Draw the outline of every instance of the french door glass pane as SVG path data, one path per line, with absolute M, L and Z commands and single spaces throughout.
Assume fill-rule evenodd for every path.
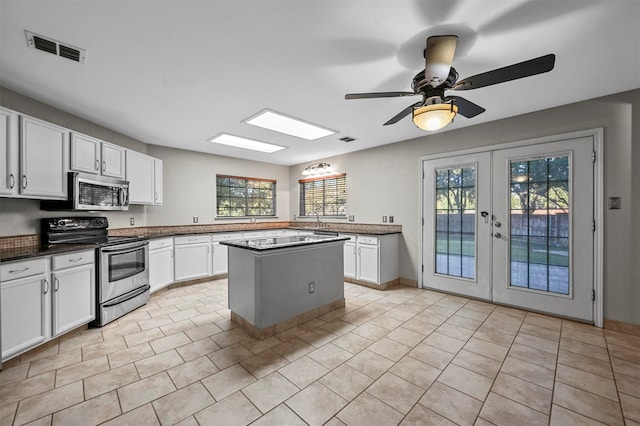
M 474 166 L 436 169 L 436 180 L 435 203 L 436 209 L 435 272 L 439 274 L 474 279 L 476 272 L 476 238 L 475 234 L 476 224 L 476 170 Z
M 562 294 L 569 294 L 569 208 L 570 202 L 569 179 L 569 156 L 559 156 L 519 161 L 512 161 L 510 165 L 510 202 L 511 206 L 510 217 L 510 250 L 511 286 L 519 287 Z

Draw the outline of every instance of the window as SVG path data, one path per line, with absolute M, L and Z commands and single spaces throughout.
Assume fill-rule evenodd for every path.
M 346 174 L 335 176 L 303 179 L 299 181 L 300 187 L 300 208 L 299 212 L 300 216 L 309 216 L 315 213 L 321 216 L 346 216 Z
M 268 216 L 275 216 L 276 180 L 267 179 L 244 177 L 221 175 L 216 175 L 217 213 L 218 217 Z

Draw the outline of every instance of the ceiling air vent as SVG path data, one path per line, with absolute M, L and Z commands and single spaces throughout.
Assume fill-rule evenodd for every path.
M 81 63 L 85 63 L 86 59 L 86 51 L 82 49 L 31 32 L 29 31 L 25 31 L 28 47 L 39 50 L 77 62 Z
M 348 136 L 346 137 L 341 138 L 338 140 L 348 143 L 356 140 L 355 138 L 349 137 Z

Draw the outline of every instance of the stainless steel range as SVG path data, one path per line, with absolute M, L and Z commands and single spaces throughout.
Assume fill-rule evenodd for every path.
M 42 219 L 41 235 L 44 244 L 85 243 L 97 243 L 96 312 L 96 318 L 89 326 L 100 327 L 145 304 L 150 299 L 149 271 L 148 267 L 149 261 L 148 241 L 142 237 L 108 237 L 108 219 L 104 217 L 66 217 Z

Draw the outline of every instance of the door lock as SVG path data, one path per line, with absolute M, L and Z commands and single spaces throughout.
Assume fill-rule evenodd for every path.
M 498 228 L 501 227 L 501 222 L 496 222 L 495 221 L 494 226 Z
M 500 232 L 498 232 L 493 235 L 497 238 L 502 238 L 502 236 Z

